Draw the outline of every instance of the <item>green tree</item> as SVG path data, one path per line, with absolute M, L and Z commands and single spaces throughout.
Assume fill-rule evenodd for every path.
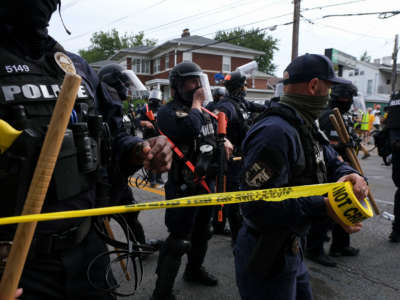
M 78 51 L 81 56 L 86 59 L 89 63 L 101 60 L 105 60 L 113 54 L 120 49 L 128 48 L 145 45 L 148 46 L 152 46 L 156 44 L 156 40 L 144 38 L 144 33 L 140 32 L 136 34 L 128 35 L 126 32 L 124 35 L 120 35 L 116 29 L 113 29 L 109 32 L 104 32 L 102 31 L 93 33 L 93 34 L 90 40 L 91 44 L 88 49 L 82 49 Z
M 361 55 L 360 60 L 360 61 L 369 62 L 371 61 L 371 56 L 369 56 L 366 50 L 365 50 L 363 54 Z
M 266 54 L 260 56 L 256 58 L 259 66 L 258 69 L 263 72 L 270 74 L 273 74 L 276 68 L 276 67 L 272 62 L 274 51 L 278 49 L 277 44 L 278 40 L 268 35 L 263 31 L 261 31 L 257 28 L 248 30 L 237 28 L 230 32 L 224 31 L 218 31 L 214 39 L 216 40 L 225 41 L 232 44 L 245 47 L 264 52 Z

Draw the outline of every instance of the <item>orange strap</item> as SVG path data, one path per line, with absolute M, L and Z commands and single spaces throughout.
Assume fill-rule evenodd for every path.
M 185 160 L 185 163 L 187 167 L 191 170 L 194 175 L 195 171 L 195 167 L 190 161 L 185 159 L 184 155 L 176 145 L 172 142 L 167 135 L 166 135 L 159 129 L 160 134 L 161 134 L 166 137 L 168 141 L 171 145 L 172 146 L 172 150 L 177 154 L 180 159 Z M 205 178 L 201 178 L 197 181 L 199 181 L 201 185 L 205 188 L 208 193 L 211 193 L 211 191 L 204 179 Z

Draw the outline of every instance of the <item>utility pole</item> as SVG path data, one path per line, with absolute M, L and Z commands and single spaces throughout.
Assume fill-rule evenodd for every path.
M 299 34 L 300 14 L 300 1 L 302 0 L 293 0 L 294 2 L 294 10 L 293 23 L 292 42 L 292 62 L 298 55 L 298 48 Z
M 392 58 L 393 59 L 392 72 L 391 80 L 392 84 L 392 94 L 395 93 L 396 88 L 397 74 L 397 56 L 399 48 L 398 45 L 398 34 L 396 34 L 395 37 L 395 41 L 393 53 Z

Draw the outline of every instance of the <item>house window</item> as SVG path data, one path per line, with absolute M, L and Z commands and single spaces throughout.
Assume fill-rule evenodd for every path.
M 183 61 L 192 61 L 192 52 L 190 51 L 186 51 L 188 52 L 183 52 Z
M 357 68 L 354 73 L 354 76 L 358 76 L 359 75 L 359 71 Z
M 142 73 L 149 74 L 150 72 L 150 61 L 145 59 L 144 59 L 137 58 L 132 60 L 132 70 L 136 73 Z
M 390 85 L 391 84 L 391 80 L 389 79 L 387 79 L 386 82 L 387 85 Z
M 373 80 L 368 80 L 367 83 L 367 94 L 370 95 L 372 94 L 372 88 Z
M 349 72 L 349 77 L 352 77 L 353 76 L 353 72 Z
M 229 56 L 223 56 L 222 63 L 222 72 L 230 72 L 231 70 L 231 57 Z
M 167 54 L 165 58 L 165 69 L 168 69 L 169 67 L 169 54 Z
M 364 75 L 364 71 L 362 71 L 364 70 L 360 71 L 360 75 Z
M 156 58 L 154 62 L 154 72 L 159 72 L 160 70 L 160 58 Z

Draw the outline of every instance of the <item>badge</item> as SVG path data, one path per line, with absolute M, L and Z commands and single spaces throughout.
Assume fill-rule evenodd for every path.
M 69 73 L 76 74 L 76 70 L 72 61 L 65 53 L 60 52 L 57 52 L 54 54 L 54 58 L 57 64 L 65 73 Z

